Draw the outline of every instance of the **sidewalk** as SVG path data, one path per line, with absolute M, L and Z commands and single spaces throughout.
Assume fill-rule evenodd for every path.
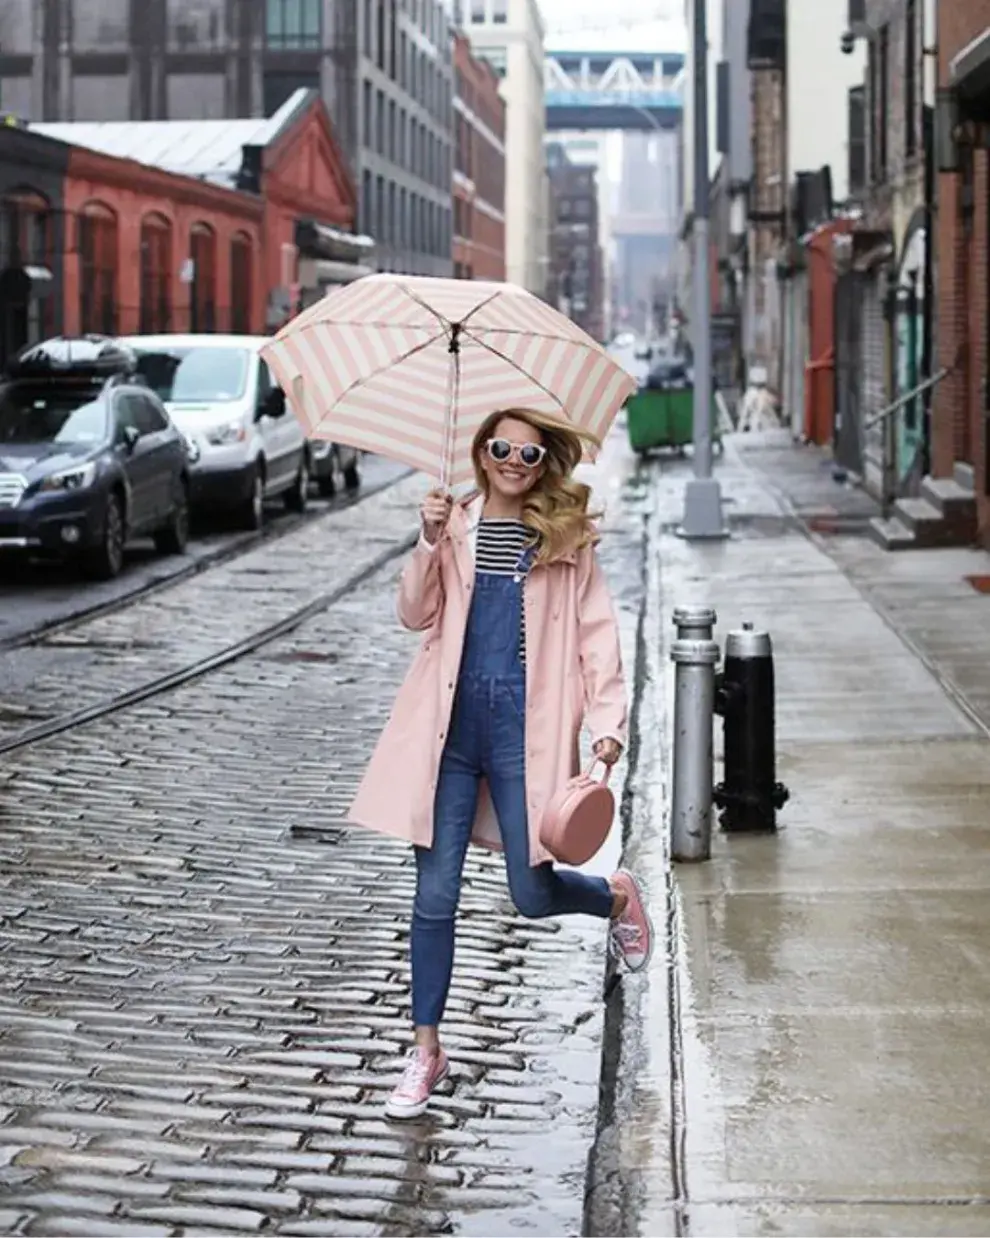
M 990 1234 L 990 1121 L 986 1103 L 990 1056 L 990 678 L 990 602 L 962 578 L 990 571 L 990 557 L 974 550 L 885 553 L 857 535 L 808 534 L 790 514 L 797 510 L 818 530 L 861 529 L 870 510 L 862 494 L 836 486 L 819 454 L 772 435 L 732 440 L 719 472 L 736 535 L 724 544 L 687 544 L 674 535 L 689 465 L 672 465 L 659 477 L 653 515 L 655 543 L 642 645 L 653 684 L 643 695 L 626 860 L 649 880 L 662 941 L 643 981 L 623 984 L 611 999 L 606 1036 L 606 1101 L 592 1172 L 586 1230 L 589 1234 L 795 1235 Z M 690 600 L 715 604 L 720 638 L 745 619 L 773 634 L 777 672 L 778 776 L 792 791 L 776 837 L 716 837 L 710 864 L 669 870 L 664 833 L 670 736 L 672 608 Z

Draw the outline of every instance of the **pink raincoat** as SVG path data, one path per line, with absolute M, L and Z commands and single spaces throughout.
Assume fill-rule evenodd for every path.
M 446 532 L 433 549 L 421 541 L 413 551 L 401 579 L 398 603 L 399 618 L 406 628 L 424 633 L 422 644 L 401 688 L 348 815 L 350 821 L 424 847 L 432 844 L 435 790 L 453 704 L 474 581 L 474 541 L 482 503 L 479 498 L 467 505 L 455 505 Z M 526 649 L 526 770 L 531 864 L 552 859 L 539 842 L 539 825 L 548 799 L 579 770 L 579 733 L 584 719 L 594 741 L 610 736 L 625 743 L 627 704 L 616 620 L 607 587 L 592 547 L 547 565 L 533 567 L 524 586 Z M 490 797 L 483 782 L 471 841 L 501 851 L 500 836 Z

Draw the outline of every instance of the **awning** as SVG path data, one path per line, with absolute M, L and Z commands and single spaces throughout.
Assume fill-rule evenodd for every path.
M 295 231 L 295 242 L 301 256 L 347 263 L 359 263 L 368 261 L 375 249 L 375 243 L 372 238 L 364 235 L 348 233 L 310 219 L 297 220 Z
M 43 299 L 50 295 L 54 286 L 54 276 L 52 271 L 45 267 L 28 265 L 23 267 L 8 267 L 0 273 L 0 300 L 15 304 L 24 304 L 33 298 Z
M 949 82 L 956 89 L 960 98 L 968 104 L 981 105 L 979 111 L 987 111 L 990 107 L 990 29 L 986 29 L 953 57 L 949 66 Z M 981 115 L 973 119 L 983 119 Z

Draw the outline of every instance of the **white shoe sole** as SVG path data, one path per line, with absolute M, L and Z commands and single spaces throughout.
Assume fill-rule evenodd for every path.
M 384 1109 L 386 1117 L 399 1121 L 415 1119 L 423 1115 L 429 1106 L 430 1097 L 423 1101 L 416 1104 L 397 1104 L 390 1098 L 386 1101 Z M 444 1065 L 442 1071 L 435 1081 L 431 1094 L 436 1088 L 449 1075 L 449 1062 Z

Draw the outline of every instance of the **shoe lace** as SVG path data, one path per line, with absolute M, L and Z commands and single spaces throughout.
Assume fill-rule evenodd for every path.
M 428 1078 L 432 1063 L 428 1057 L 415 1054 L 410 1057 L 399 1085 L 398 1092 L 416 1092 L 421 1088 Z
M 639 927 L 630 921 L 619 919 L 613 923 L 611 938 L 616 947 L 621 949 L 638 946 L 642 940 L 642 933 Z

